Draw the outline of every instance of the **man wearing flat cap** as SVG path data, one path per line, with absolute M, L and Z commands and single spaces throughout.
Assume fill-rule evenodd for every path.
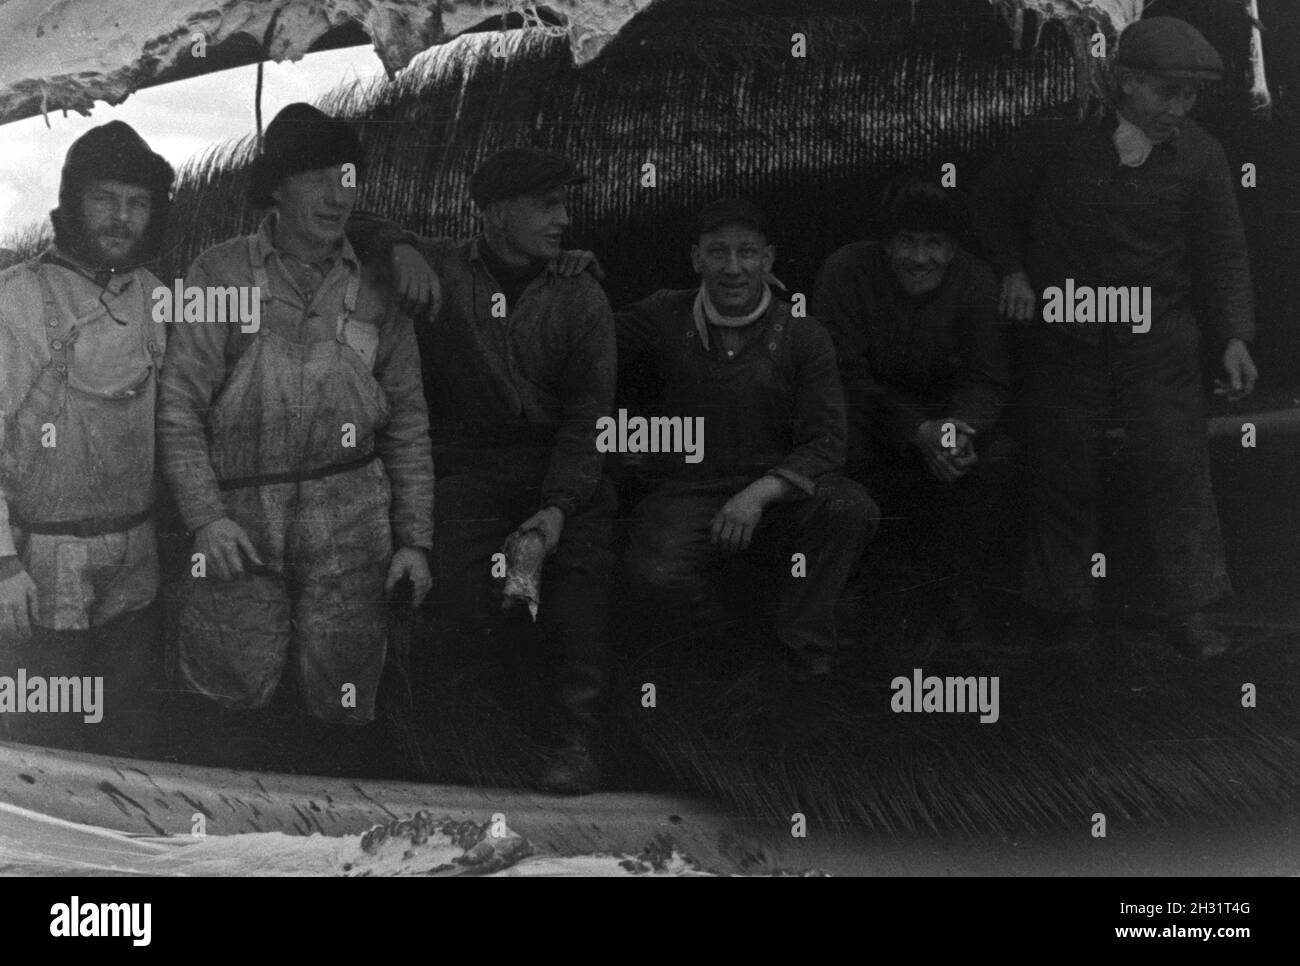
M 162 665 L 156 606 L 160 575 L 153 512 L 156 495 L 154 429 L 159 370 L 168 333 L 153 317 L 151 296 L 160 282 L 145 266 L 158 255 L 171 204 L 172 168 L 127 124 L 117 120 L 91 129 L 71 144 L 62 172 L 52 245 L 35 258 L 0 272 L 0 674 L 11 678 L 22 672 L 32 681 L 101 679 L 102 705 L 94 711 L 95 694 L 83 693 L 80 709 L 26 714 L 0 700 L 0 733 L 20 740 L 142 757 L 151 754 Z
M 213 305 L 212 292 L 237 292 L 242 312 L 179 318 L 168 352 L 158 423 L 162 464 L 188 529 L 194 532 L 195 565 L 185 579 L 177 659 L 179 676 L 186 686 L 236 714 L 209 713 L 239 736 L 256 737 L 258 717 L 247 711 L 267 707 L 290 666 L 291 686 L 315 724 L 316 747 L 358 753 L 368 734 L 355 726 L 371 723 L 386 650 L 386 599 L 403 579 L 411 580 L 417 604 L 431 586 L 427 556 L 432 546 L 433 468 L 413 323 L 396 308 L 396 295 L 354 252 L 343 232 L 365 170 L 362 146 L 352 128 L 305 104 L 292 104 L 271 121 L 251 173 L 251 201 L 270 210 L 255 233 L 219 244 L 198 256 L 184 279 Z M 243 312 L 245 298 L 254 310 L 251 324 Z M 231 723 L 232 716 L 251 728 L 251 735 Z
M 1190 658 L 1210 658 L 1227 650 L 1228 640 L 1210 625 L 1201 610 L 1230 591 L 1210 475 L 1198 344 L 1208 338 L 1226 376 L 1224 392 L 1237 399 L 1251 392 L 1257 375 L 1248 347 L 1254 333 L 1252 279 L 1231 173 L 1221 146 L 1188 116 L 1202 83 L 1222 75 L 1219 53 L 1192 27 L 1176 18 L 1156 17 L 1138 21 L 1123 31 L 1114 61 L 1112 109 L 1081 122 L 1063 116 L 1032 120 L 984 173 L 978 199 L 983 246 L 1001 277 L 1001 310 L 1010 317 L 1034 324 L 1023 331 L 1024 397 L 1031 477 L 1031 536 L 1026 553 L 1025 592 L 1028 602 L 1050 615 L 1051 635 L 1069 652 L 1088 654 L 1096 635 L 1091 620 L 1097 547 L 1097 423 L 1112 416 L 1121 421 L 1149 524 L 1153 569 L 1160 579 L 1169 642 Z
M 549 750 L 536 782 L 542 788 L 564 794 L 594 790 L 599 778 L 593 753 L 598 701 L 604 684 L 600 655 L 607 630 L 609 585 L 616 563 L 611 547 L 616 498 L 596 445 L 597 421 L 611 412 L 615 381 L 615 339 L 610 306 L 599 284 L 588 272 L 573 272 L 575 257 L 563 251 L 569 187 L 586 181 L 566 156 L 523 146 L 489 156 L 470 177 L 469 192 L 483 219 L 483 233 L 466 241 L 405 235 L 395 247 L 412 246 L 436 272 L 443 300 L 419 331 L 438 479 L 435 502 L 435 601 L 444 616 L 479 637 L 500 630 L 500 604 L 493 590 L 494 559 L 512 534 L 535 534 L 543 541 L 545 557 L 536 617 L 549 664 L 547 725 L 540 737 Z M 366 247 L 382 248 L 381 231 Z M 529 620 L 521 608 L 514 618 Z

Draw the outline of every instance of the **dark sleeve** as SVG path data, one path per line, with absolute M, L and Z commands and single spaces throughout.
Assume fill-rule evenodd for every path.
M 980 263 L 972 267 L 969 286 L 962 299 L 960 329 L 962 364 L 950 408 L 950 415 L 965 421 L 980 433 L 985 432 L 995 423 L 1010 394 L 1010 381 L 1008 355 L 1003 331 L 997 321 L 997 288 L 991 272 Z
M 376 214 L 359 210 L 352 213 L 346 224 L 345 233 L 357 256 L 365 263 L 380 259 L 386 260 L 395 244 L 404 243 L 418 247 L 422 237 L 406 230 L 395 223 Z
M 1209 138 L 1209 150 L 1200 192 L 1192 213 L 1193 221 L 1189 237 L 1194 276 L 1205 301 L 1204 316 L 1222 342 L 1235 337 L 1251 343 L 1255 331 L 1253 289 L 1246 241 L 1235 193 L 1235 183 L 1222 148 Z
M 917 429 L 928 417 L 923 409 L 912 404 L 904 395 L 891 391 L 877 381 L 872 369 L 867 332 L 870 321 L 857 293 L 859 282 L 848 252 L 841 251 L 832 255 L 822 267 L 814 289 L 812 314 L 824 327 L 834 346 L 845 403 L 847 431 L 846 456 L 850 465 L 858 465 L 866 456 L 868 442 L 872 436 L 884 433 L 910 443 Z
M 660 388 L 656 362 L 656 351 L 660 343 L 661 323 L 659 309 L 663 301 L 659 296 L 652 297 L 625 307 L 614 313 L 617 342 L 618 372 L 618 396 L 620 405 L 640 406 L 657 397 Z
M 604 455 L 596 449 L 597 421 L 611 413 L 615 388 L 617 353 L 613 315 L 603 290 L 586 274 L 578 278 L 583 290 L 572 307 L 572 333 L 561 378 L 561 424 L 554 443 L 548 471 L 542 485 L 542 506 L 556 506 L 568 516 L 592 499 L 601 478 Z
M 1023 256 L 1033 201 L 1042 182 L 1044 171 L 1056 147 L 1066 135 L 1068 120 L 1054 113 L 1027 118 L 1017 133 L 997 151 L 981 173 L 971 199 L 971 214 L 981 253 L 991 264 L 999 280 L 1024 269 Z
M 793 321 L 791 334 L 796 336 L 794 356 L 795 368 L 795 404 L 794 447 L 784 460 L 769 471 L 810 496 L 814 491 L 816 478 L 838 470 L 844 466 L 846 428 L 843 396 L 834 347 L 829 335 L 814 318 Z

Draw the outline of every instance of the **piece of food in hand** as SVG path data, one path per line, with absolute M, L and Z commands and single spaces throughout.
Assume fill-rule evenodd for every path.
M 503 548 L 507 559 L 507 568 L 504 591 L 504 596 L 507 601 L 517 600 L 526 602 L 532 619 L 536 620 L 539 604 L 541 575 L 547 552 L 546 540 L 542 531 L 536 528 L 512 533 L 506 540 Z

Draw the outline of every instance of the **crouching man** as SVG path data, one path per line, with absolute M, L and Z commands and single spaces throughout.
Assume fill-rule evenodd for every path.
M 767 283 L 774 256 L 764 213 L 753 204 L 738 200 L 714 202 L 699 214 L 690 257 L 703 282 L 697 289 L 660 291 L 616 314 L 621 370 L 644 386 L 649 417 L 681 422 L 683 444 L 674 452 L 652 452 L 644 457 L 641 471 L 655 487 L 634 511 L 629 556 L 631 578 L 654 596 L 675 598 L 687 612 L 718 613 L 710 579 L 723 558 L 754 548 L 781 558 L 785 577 L 779 596 L 776 632 L 801 680 L 828 674 L 837 644 L 835 604 L 863 548 L 878 524 L 878 511 L 863 487 L 837 474 L 843 463 L 846 431 L 843 399 L 832 341 L 815 319 L 794 317 L 790 304 L 774 299 Z M 632 432 L 624 451 L 637 451 Z M 791 559 L 800 553 L 806 573 Z
M 186 287 L 207 294 L 222 288 L 241 308 L 176 324 L 158 416 L 161 460 L 187 527 L 195 533 L 194 561 L 183 590 L 177 660 L 181 682 L 228 710 L 268 706 L 290 662 L 299 702 L 318 723 L 316 746 L 354 752 L 366 735 L 351 727 L 371 723 L 386 650 L 386 599 L 404 577 L 411 579 L 417 603 L 428 592 L 432 521 L 433 469 L 415 336 L 411 320 L 397 311 L 393 292 L 360 263 L 343 233 L 365 164 L 356 132 L 303 103 L 287 106 L 270 124 L 252 172 L 252 202 L 271 209 L 254 234 L 217 245 L 200 255 L 187 272 Z
M 161 666 L 155 608 L 159 571 L 153 517 L 155 399 L 167 328 L 152 321 L 150 298 L 159 281 L 142 266 L 156 256 L 167 218 L 173 170 L 127 124 L 117 121 L 90 130 L 70 147 L 62 173 L 58 208 L 52 213 L 55 241 L 41 256 L 0 273 L 0 659 L 0 675 L 27 682 L 15 705 L 0 699 L 0 727 L 12 738 L 144 757 L 150 753 L 156 717 L 154 691 Z M 69 679 L 71 691 L 52 678 Z

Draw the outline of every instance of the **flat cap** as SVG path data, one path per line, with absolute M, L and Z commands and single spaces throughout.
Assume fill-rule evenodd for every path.
M 756 204 L 744 199 L 728 198 L 714 201 L 701 210 L 695 220 L 691 236 L 693 241 L 698 241 L 701 236 L 727 225 L 737 224 L 749 227 L 764 237 L 765 241 L 770 239 L 769 221 L 764 211 Z
M 560 154 L 535 148 L 522 147 L 502 150 L 489 157 L 478 167 L 470 178 L 469 189 L 472 199 L 479 208 L 484 208 L 495 202 L 526 194 L 541 194 L 562 186 L 584 183 L 589 179 L 578 171 L 572 161 Z
M 1115 63 L 1119 67 L 1156 72 L 1168 76 L 1192 79 L 1211 80 L 1220 78 L 1224 68 L 1220 55 L 1204 36 L 1188 23 L 1175 17 L 1159 16 L 1136 21 L 1124 30 L 1120 38 Z

